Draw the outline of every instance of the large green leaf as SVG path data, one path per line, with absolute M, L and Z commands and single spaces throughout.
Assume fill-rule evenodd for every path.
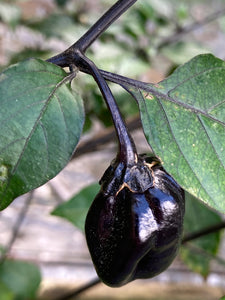
M 52 213 L 53 215 L 58 216 L 64 218 L 69 221 L 73 224 L 78 228 L 84 231 L 84 225 L 86 216 L 89 208 L 95 197 L 99 191 L 100 187 L 99 188 L 99 184 L 95 183 L 83 189 L 76 195 L 67 202 L 59 205 Z
M 201 253 L 197 253 L 193 251 L 191 247 L 182 246 L 180 253 L 182 259 L 189 267 L 193 271 L 201 274 L 205 278 L 207 277 L 210 271 L 210 262 L 212 257 L 216 255 L 220 245 L 221 237 L 221 233 L 218 231 L 213 233 L 200 237 L 189 242 L 189 246 L 190 245 L 204 252 L 209 253 L 209 256 L 205 256 Z M 210 209 L 205 205 L 192 196 L 186 192 L 186 203 L 184 223 L 184 233 L 185 235 L 194 233 L 218 224 L 222 221 L 220 216 L 214 211 Z
M 0 74 L 0 183 L 0 209 L 4 209 L 16 197 L 43 184 L 55 176 L 69 161 L 79 140 L 82 129 L 84 118 L 83 105 L 80 97 L 65 83 L 65 79 L 68 74 L 61 68 L 49 63 L 36 59 L 31 59 L 12 66 Z
M 39 287 L 41 281 L 41 277 L 39 269 L 33 264 L 19 261 L 12 261 L 8 260 L 0 265 L 0 287 L 4 286 L 8 296 L 8 299 L 16 299 L 20 300 L 29 299 L 34 299 L 37 291 Z M 15 297 L 10 298 L 11 293 L 13 293 Z M 6 298 L 0 298 L 5 300 Z
M 140 110 L 142 122 L 146 137 L 153 150 L 162 160 L 165 168 L 178 182 L 183 188 L 196 197 L 202 200 L 209 205 L 225 213 L 225 97 L 225 62 L 209 54 L 197 56 L 187 63 L 176 69 L 174 73 L 166 79 L 155 85 L 138 83 L 134 84 L 128 81 L 122 84 L 137 100 Z

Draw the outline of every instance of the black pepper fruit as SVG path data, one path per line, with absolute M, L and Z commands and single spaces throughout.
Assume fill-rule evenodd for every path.
M 94 200 L 87 215 L 85 229 L 87 242 L 92 259 L 98 275 L 103 282 L 108 285 L 114 287 L 121 286 L 135 279 L 142 278 L 150 278 L 155 276 L 163 271 L 171 264 L 175 257 L 181 241 L 184 210 L 184 192 L 171 176 L 166 172 L 160 164 L 158 159 L 154 157 L 146 157 L 138 156 L 135 164 L 127 165 L 116 159 L 105 172 L 100 182 L 102 188 Z

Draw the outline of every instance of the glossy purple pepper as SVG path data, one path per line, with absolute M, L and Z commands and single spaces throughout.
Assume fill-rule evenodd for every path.
M 127 165 L 116 159 L 106 171 L 100 181 L 101 189 L 94 200 L 87 215 L 85 229 L 87 242 L 92 259 L 98 275 L 103 282 L 108 285 L 114 287 L 119 287 L 135 279 L 142 278 L 150 278 L 155 276 L 163 271 L 171 264 L 175 257 L 181 241 L 184 212 L 184 193 L 180 186 L 173 179 L 163 168 L 160 164 L 157 158 L 138 156 L 136 164 L 131 165 Z

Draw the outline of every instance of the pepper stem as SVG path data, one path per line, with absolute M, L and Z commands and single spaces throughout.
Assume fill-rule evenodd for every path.
M 119 143 L 118 159 L 128 164 L 133 164 L 137 162 L 137 151 L 133 140 L 127 129 L 116 102 L 112 93 L 108 85 L 96 66 L 91 60 L 87 58 L 84 54 L 80 53 L 79 56 L 80 61 L 79 62 L 79 66 L 83 65 L 85 67 L 89 69 L 91 74 L 95 80 L 101 92 L 110 111 L 116 131 Z

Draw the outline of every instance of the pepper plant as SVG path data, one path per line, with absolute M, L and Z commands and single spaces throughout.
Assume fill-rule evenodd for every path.
M 85 117 L 83 100 L 71 87 L 71 80 L 76 85 L 76 77 L 78 72 L 82 72 L 94 78 L 111 114 L 117 132 L 119 149 L 117 159 L 129 165 L 131 161 L 137 164 L 138 158 L 132 139 L 123 121 L 119 110 L 107 82 L 112 82 L 122 87 L 137 102 L 144 132 L 153 154 L 162 165 L 164 171 L 186 192 L 186 199 L 198 199 L 221 213 L 225 212 L 224 190 L 225 182 L 225 165 L 224 144 L 225 130 L 224 105 L 225 87 L 224 83 L 225 75 L 225 65 L 224 61 L 209 54 L 198 55 L 178 68 L 168 77 L 157 84 L 153 84 L 140 81 L 101 69 L 86 55 L 87 50 L 105 31 L 118 18 L 130 7 L 134 4 L 137 0 L 119 0 L 80 38 L 71 46 L 61 53 L 44 61 L 34 58 L 23 61 L 11 66 L 0 74 L 0 101 L 1 105 L 0 116 L 0 210 L 4 209 L 17 197 L 42 185 L 58 174 L 67 164 L 70 160 L 80 139 Z M 129 190 L 140 194 L 140 190 L 136 191 L 130 183 L 134 177 L 142 176 L 136 173 L 132 178 L 125 182 Z M 153 163 L 150 167 L 149 183 L 148 188 L 154 183 Z M 179 224 L 182 230 L 183 218 Z M 118 193 L 122 188 L 122 183 L 118 188 Z M 69 72 L 65 72 L 64 68 L 69 68 Z

